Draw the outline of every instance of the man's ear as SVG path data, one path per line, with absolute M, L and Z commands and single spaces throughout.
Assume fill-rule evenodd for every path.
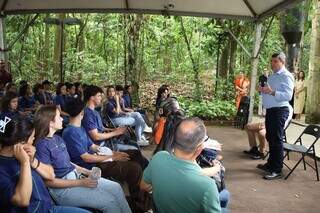
M 201 143 L 197 145 L 195 152 L 195 156 L 198 157 L 204 148 L 204 144 L 202 143 Z

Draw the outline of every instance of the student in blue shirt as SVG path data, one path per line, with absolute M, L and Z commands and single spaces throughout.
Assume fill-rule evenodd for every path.
M 18 105 L 18 96 L 16 93 L 12 92 L 8 92 L 2 97 L 1 104 L 1 108 L 0 119 L 4 119 L 4 117 L 8 117 L 11 119 L 12 119 L 19 116 Z
M 19 89 L 19 109 L 20 109 L 25 112 L 30 112 L 32 113 L 35 109 L 36 102 L 35 101 L 32 96 L 31 91 L 31 89 L 29 85 L 27 84 L 23 84 Z
M 44 88 L 44 92 L 46 101 L 45 100 L 45 105 L 53 104 L 53 97 L 50 91 L 50 88 L 52 83 L 50 81 L 46 80 L 45 79 L 42 83 L 42 84 Z
M 68 82 L 64 85 L 66 85 L 66 103 L 71 100 L 75 98 L 77 98 L 77 96 L 75 92 L 75 85 L 71 83 Z
M 283 156 L 283 145 L 284 129 L 285 123 L 288 118 L 289 114 L 290 101 L 293 95 L 294 85 L 294 78 L 292 74 L 285 68 L 285 61 L 286 57 L 284 53 L 280 52 L 272 55 L 271 62 L 271 66 L 274 73 L 268 77 L 267 84 L 262 87 L 260 86 L 257 90 L 262 93 L 263 106 L 266 108 L 266 117 L 265 121 L 266 131 L 266 138 L 269 143 L 269 157 L 267 163 L 263 165 L 259 163 L 258 168 L 259 168 L 270 173 L 266 175 L 265 174 L 264 179 L 271 180 L 282 178 Z
M 60 112 L 57 107 L 48 105 L 49 106 L 43 106 L 37 111 L 34 119 L 35 125 L 35 137 L 36 141 L 37 157 L 42 163 L 47 165 L 51 168 L 53 168 L 56 178 L 46 182 L 52 195 L 58 204 L 93 208 L 97 209 L 105 213 L 124 213 L 131 212 L 121 187 L 118 183 L 102 178 L 90 178 L 91 171 L 70 162 L 70 158 L 64 140 L 59 136 L 54 134 L 58 131 L 62 129 L 62 119 L 60 116 Z
M 56 89 L 56 96 L 55 96 L 53 101 L 55 105 L 56 105 L 59 110 L 61 115 L 64 116 L 68 116 L 68 114 L 64 111 L 66 102 L 66 85 L 62 83 L 58 83 Z
M 74 100 L 69 102 L 66 108 L 66 110 L 70 116 L 70 123 L 64 131 L 62 136 L 66 143 L 67 149 L 73 162 L 80 166 L 90 169 L 95 166 L 101 168 L 103 177 L 110 178 L 120 181 L 124 181 L 128 183 L 131 195 L 138 194 L 137 190 L 142 173 L 142 169 L 146 168 L 148 161 L 142 156 L 140 151 L 136 150 L 129 150 L 122 152 L 118 152 L 112 151 L 106 147 L 102 147 L 94 144 L 88 136 L 81 125 L 84 113 L 84 102 L 79 99 Z
M 145 146 L 149 145 L 149 144 L 148 140 L 144 137 L 143 132 L 147 130 L 147 132 L 152 132 L 151 128 L 147 126 L 145 122 L 140 113 L 130 110 L 130 112 L 125 112 L 124 110 L 122 95 L 122 91 L 120 91 L 117 95 L 115 89 L 113 86 L 109 86 L 107 90 L 108 100 L 107 104 L 106 105 L 106 111 L 108 115 L 114 124 L 118 126 L 134 126 L 135 128 L 135 135 L 137 139 L 137 144 L 140 146 Z
M 32 145 L 34 137 L 34 130 L 30 121 L 25 118 L 18 118 L 11 120 L 1 120 L 4 122 L 3 129 L 0 133 L 0 139 L 2 147 L 0 151 L 0 192 L 1 196 L 0 203 L 0 209 L 4 212 L 43 212 L 60 213 L 67 212 L 88 213 L 88 211 L 73 207 L 69 207 L 55 206 L 52 201 L 47 189 L 44 184 L 43 180 L 50 180 L 54 179 L 54 171 L 40 162 L 35 156 L 35 149 Z
M 109 129 L 104 127 L 102 121 L 101 115 L 94 109 L 101 105 L 103 90 L 97 86 L 91 85 L 85 89 L 84 94 L 84 101 L 86 104 L 84 111 L 84 117 L 82 121 L 82 125 L 94 143 L 98 145 L 105 145 L 110 147 L 111 149 L 115 151 L 133 149 L 138 149 L 135 147 L 130 145 L 117 143 L 120 141 L 116 137 L 120 136 L 124 136 L 127 131 L 126 127 L 121 127 L 114 129 Z
M 46 98 L 44 92 L 44 88 L 42 84 L 37 83 L 37 84 L 34 85 L 33 90 L 33 94 L 34 92 L 33 98 L 37 103 L 42 105 L 46 105 Z

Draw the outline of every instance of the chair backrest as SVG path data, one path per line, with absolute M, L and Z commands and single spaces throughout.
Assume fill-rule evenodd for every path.
M 320 134 L 320 126 L 316 125 L 308 125 L 305 129 L 302 134 L 307 134 L 315 137 L 317 141 L 318 138 L 319 140 Z

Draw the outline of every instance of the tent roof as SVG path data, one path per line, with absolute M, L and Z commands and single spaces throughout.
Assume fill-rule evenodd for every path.
M 107 12 L 130 13 L 161 14 L 191 16 L 197 16 L 219 18 L 225 18 L 246 19 L 253 20 L 262 19 L 293 5 L 295 3 L 303 1 L 301 0 L 0 0 L 1 11 L 3 15 L 30 13 L 66 12 Z

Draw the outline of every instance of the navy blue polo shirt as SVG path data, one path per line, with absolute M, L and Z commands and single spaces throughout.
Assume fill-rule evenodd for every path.
M 53 101 L 56 106 L 60 106 L 60 107 L 62 110 L 63 112 L 65 108 L 66 98 L 64 95 L 56 95 Z
M 27 108 L 33 108 L 35 104 L 35 101 L 33 97 L 28 97 L 22 96 L 20 97 L 19 98 L 19 102 L 18 100 L 19 106 L 19 108 L 24 111 Z
M 0 202 L 0 206 L 1 212 L 48 212 L 53 206 L 53 204 L 46 187 L 41 177 L 35 170 L 31 169 L 32 181 L 32 192 L 30 200 L 30 204 L 26 207 L 17 207 L 11 203 L 12 196 L 14 195 L 16 186 L 17 186 L 19 180 L 20 170 L 20 164 L 15 158 L 11 157 L 0 156 L 0 193 L 1 197 Z
M 88 107 L 85 107 L 84 112 L 84 116 L 82 120 L 82 125 L 88 135 L 91 130 L 98 129 L 96 130 L 100 133 L 104 132 L 105 128 L 104 128 L 101 116 L 96 110 L 93 110 Z M 104 141 L 102 141 L 93 141 L 96 143 L 100 143 Z
M 70 156 L 71 161 L 76 164 L 80 166 L 89 169 L 96 165 L 93 163 L 88 163 L 84 161 L 80 156 L 86 153 L 92 154 L 94 153 L 91 149 L 91 145 L 92 147 L 93 143 L 83 127 L 77 127 L 70 125 L 68 125 L 66 129 L 63 132 L 62 137 L 66 143 L 67 149 Z
M 75 169 L 75 166 L 71 164 L 69 155 L 66 147 L 65 142 L 60 136 L 56 135 L 55 135 L 51 138 L 47 137 L 45 138 L 40 140 L 36 145 L 36 155 L 38 160 L 45 164 L 49 164 L 53 167 L 56 177 L 61 178 Z

